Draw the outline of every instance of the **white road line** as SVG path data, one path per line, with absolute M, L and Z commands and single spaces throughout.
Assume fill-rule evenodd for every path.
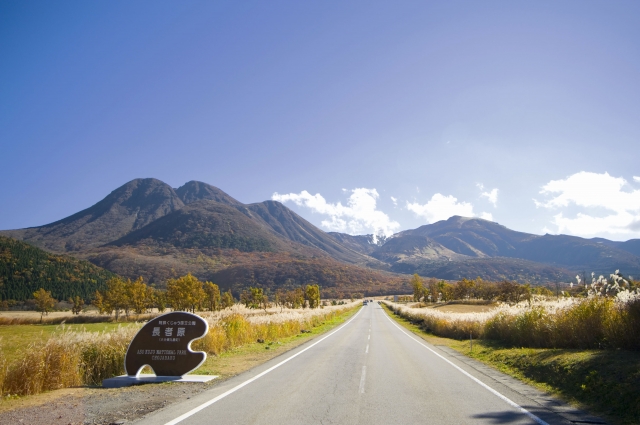
M 367 344 L 366 348 L 365 353 L 368 353 L 369 349 L 369 344 Z
M 364 389 L 366 374 L 366 366 L 363 366 L 362 371 L 361 379 L 359 389 L 360 393 L 362 394 L 364 393 Z
M 368 335 L 368 340 L 370 340 L 370 335 Z
M 164 425 L 175 425 L 193 415 L 215 403 L 240 389 L 267 374 L 318 344 L 344 328 L 359 315 L 362 309 L 348 321 L 339 328 L 319 340 L 308 347 L 300 351 L 268 369 L 240 384 L 220 395 L 206 402 L 173 420 L 169 421 Z
M 385 312 L 385 317 L 404 334 L 417 343 L 448 363 L 462 373 L 489 391 L 513 407 L 514 407 L 540 425 L 549 425 L 548 423 L 522 407 L 486 384 L 467 372 L 420 341 L 408 333 L 392 320 Z

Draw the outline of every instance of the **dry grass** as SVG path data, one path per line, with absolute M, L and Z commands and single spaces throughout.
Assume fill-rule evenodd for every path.
M 39 341 L 29 345 L 20 358 L 10 363 L 5 362 L 5 366 L 0 373 L 2 395 L 30 395 L 51 390 L 76 386 L 84 384 L 97 385 L 105 378 L 124 373 L 124 356 L 130 340 L 137 331 L 136 327 L 123 327 L 114 331 L 101 333 L 95 332 L 81 332 L 67 331 L 53 336 L 45 342 Z
M 532 304 L 502 305 L 489 311 L 469 313 L 452 313 L 426 308 L 412 308 L 392 303 L 386 302 L 396 313 L 436 335 L 453 339 L 480 338 L 491 339 L 504 342 L 513 346 L 539 348 L 607 348 L 640 349 L 640 297 L 623 301 L 602 297 L 592 297 L 585 299 L 568 298 L 559 301 L 535 300 Z
M 302 330 L 310 330 L 326 321 L 331 320 L 340 314 L 357 306 L 358 301 L 347 305 L 326 307 L 322 309 L 282 309 L 252 310 L 238 304 L 229 310 L 202 315 L 209 323 L 209 334 L 193 344 L 193 349 L 203 350 L 210 354 L 218 355 L 233 348 L 259 340 L 268 341 L 274 341 L 301 333 Z
M 130 325 L 103 332 L 93 332 L 62 327 L 61 331 L 53 334 L 47 340 L 37 339 L 15 356 L 13 361 L 7 361 L 4 351 L 0 349 L 0 395 L 31 395 L 51 390 L 81 385 L 100 385 L 103 379 L 124 373 L 124 359 L 129 343 L 137 331 L 139 326 Z M 274 341 L 292 336 L 321 325 L 358 306 L 356 302 L 346 305 L 310 310 L 247 310 L 240 306 L 221 312 L 203 314 L 210 324 L 209 334 L 193 344 L 193 350 L 201 350 L 216 355 L 259 340 Z
M 40 313 L 34 312 L 0 312 L 0 326 L 20 325 L 41 324 L 65 324 L 106 323 L 115 322 L 114 316 L 96 314 L 98 312 L 84 313 L 78 315 L 74 315 L 68 312 L 54 312 L 41 318 Z M 159 313 L 150 313 L 138 315 L 133 314 L 128 317 L 122 315 L 119 320 L 121 322 L 136 322 L 149 320 L 159 315 Z

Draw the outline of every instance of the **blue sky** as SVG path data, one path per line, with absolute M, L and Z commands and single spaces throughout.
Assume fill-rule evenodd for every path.
M 391 233 L 459 214 L 489 218 L 514 229 L 534 233 L 563 233 L 620 240 L 640 237 L 640 2 L 584 1 L 542 2 L 161 2 L 43 2 L 3 1 L 0 5 L 0 230 L 42 225 L 86 208 L 132 178 L 155 177 L 177 187 L 192 179 L 213 184 L 245 203 L 277 198 L 319 227 L 353 233 Z

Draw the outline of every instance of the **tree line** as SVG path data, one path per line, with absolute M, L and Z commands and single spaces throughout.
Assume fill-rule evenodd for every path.
M 96 291 L 91 303 L 102 314 L 115 315 L 116 321 L 124 314 L 127 318 L 132 314 L 144 314 L 156 309 L 161 313 L 169 308 L 180 311 L 216 311 L 233 306 L 237 302 L 230 290 L 222 292 L 217 284 L 209 281 L 203 282 L 191 274 L 174 279 L 169 279 L 165 290 L 157 289 L 145 283 L 141 276 L 134 281 L 115 276 L 106 282 L 106 289 Z M 271 299 L 262 288 L 251 287 L 243 291 L 240 296 L 240 302 L 249 308 L 259 308 L 266 309 L 271 306 L 293 308 L 320 308 L 320 287 L 316 283 L 289 290 L 278 290 Z M 41 288 L 33 293 L 33 306 L 43 315 L 53 310 L 57 302 L 50 291 Z M 68 302 L 72 304 L 72 312 L 77 315 L 83 310 L 84 301 L 80 296 L 69 298 Z
M 465 278 L 452 284 L 443 280 L 438 280 L 431 278 L 425 281 L 418 274 L 414 274 L 410 281 L 413 291 L 413 301 L 418 302 L 445 302 L 453 300 L 467 300 L 472 299 L 513 303 L 530 300 L 533 294 L 548 295 L 553 294 L 550 290 L 544 287 L 538 287 L 532 288 L 530 284 L 522 284 L 506 281 L 497 282 L 485 281 L 478 277 L 472 280 Z
M 290 290 L 277 289 L 273 297 L 273 303 L 269 303 L 269 297 L 262 288 L 251 287 L 241 293 L 240 300 L 247 308 L 262 308 L 266 310 L 271 304 L 277 307 L 294 309 L 307 307 L 312 308 L 316 308 L 320 306 L 320 288 L 318 284 L 312 284 L 305 287 L 300 287 Z

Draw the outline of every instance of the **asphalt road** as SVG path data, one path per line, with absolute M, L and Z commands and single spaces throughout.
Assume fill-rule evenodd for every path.
M 490 376 L 443 350 L 427 343 L 398 326 L 377 303 L 362 308 L 351 320 L 335 330 L 276 358 L 263 365 L 224 382 L 184 403 L 171 406 L 139 421 L 139 425 L 266 424 L 476 424 L 571 424 L 531 395 L 540 394 L 523 384 L 510 384 L 496 371 Z

